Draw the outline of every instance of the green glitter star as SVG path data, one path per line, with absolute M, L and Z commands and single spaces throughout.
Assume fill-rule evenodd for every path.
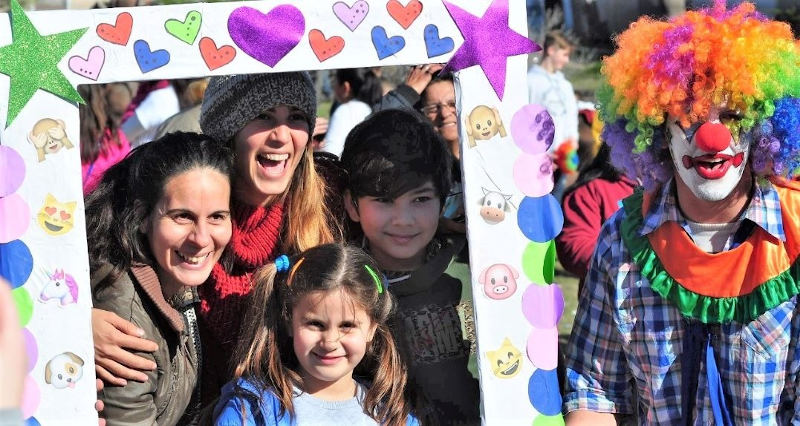
M 32 24 L 17 0 L 11 0 L 11 11 L 12 44 L 0 48 L 0 73 L 10 76 L 10 91 L 8 99 L 8 116 L 6 126 L 7 128 L 39 88 L 74 102 L 84 103 L 81 96 L 58 68 L 58 63 L 89 28 L 79 29 L 51 35 L 42 36 Z

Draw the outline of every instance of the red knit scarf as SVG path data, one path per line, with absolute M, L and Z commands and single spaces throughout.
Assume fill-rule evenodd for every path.
M 241 205 L 233 205 L 233 224 L 232 235 L 228 249 L 232 252 L 233 266 L 230 272 L 225 270 L 219 263 L 215 265 L 209 278 L 200 288 L 201 304 L 200 312 L 224 353 L 229 354 L 238 338 L 241 319 L 244 313 L 243 303 L 251 289 L 250 279 L 253 272 L 276 257 L 275 251 L 281 230 L 282 224 L 283 204 L 277 204 L 267 207 L 256 207 Z

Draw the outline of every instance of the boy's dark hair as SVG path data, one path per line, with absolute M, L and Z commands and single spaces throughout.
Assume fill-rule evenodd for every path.
M 571 50 L 575 47 L 575 43 L 572 42 L 565 34 L 558 30 L 552 30 L 546 34 L 542 50 L 543 55 L 547 55 L 548 48 L 551 46 L 555 46 L 559 49 L 567 49 Z
M 364 196 L 384 197 L 394 199 L 411 190 L 431 180 L 442 205 L 450 190 L 451 164 L 450 154 L 443 141 L 428 121 L 416 113 L 397 109 L 387 109 L 374 114 L 355 127 L 347 136 L 341 158 L 342 165 L 348 173 L 348 187 L 354 200 Z

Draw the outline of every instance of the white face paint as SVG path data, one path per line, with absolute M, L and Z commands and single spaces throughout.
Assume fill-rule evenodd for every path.
M 722 200 L 729 196 L 741 180 L 748 161 L 751 133 L 741 133 L 737 143 L 729 132 L 721 131 L 720 114 L 724 117 L 730 112 L 712 110 L 708 122 L 698 123 L 685 130 L 679 124 L 678 119 L 671 115 L 667 118 L 667 127 L 670 135 L 669 148 L 675 169 L 679 177 L 697 198 L 712 202 Z M 698 138 L 698 133 L 703 134 Z

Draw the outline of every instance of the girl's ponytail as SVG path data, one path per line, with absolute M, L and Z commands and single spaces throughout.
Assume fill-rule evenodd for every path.
M 365 397 L 364 408 L 367 413 L 374 413 L 373 415 L 380 424 L 390 426 L 404 426 L 411 411 L 411 407 L 405 397 L 404 391 L 407 380 L 407 371 L 398 349 L 387 326 L 383 324 L 379 324 L 374 335 L 371 348 L 374 364 L 374 368 L 372 372 L 373 382 Z

